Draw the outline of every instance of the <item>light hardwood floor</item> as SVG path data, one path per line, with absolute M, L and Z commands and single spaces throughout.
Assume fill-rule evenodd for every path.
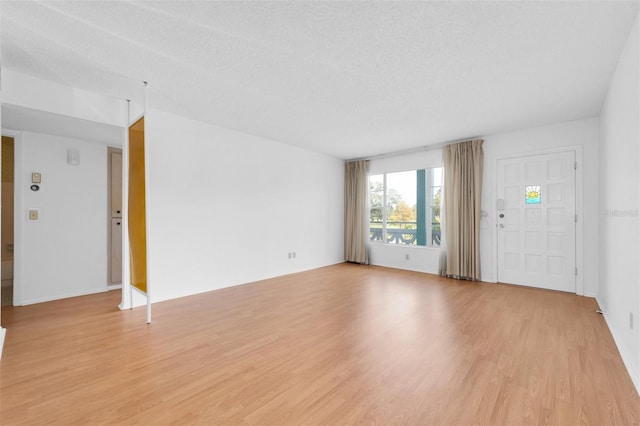
M 4 425 L 50 423 L 73 424 L 349 424 L 559 424 L 627 425 L 640 423 L 640 402 L 602 317 L 595 313 L 595 300 L 569 294 L 504 285 L 452 281 L 431 275 L 381 268 L 343 264 L 156 304 L 152 326 L 145 325 L 145 310 L 118 311 L 119 291 L 18 308 L 2 308 L 2 322 L 8 331 L 0 367 L 0 423 Z

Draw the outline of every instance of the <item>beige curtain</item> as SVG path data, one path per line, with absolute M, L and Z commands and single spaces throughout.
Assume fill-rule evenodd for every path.
M 458 279 L 480 280 L 480 254 L 479 249 L 481 210 L 480 210 L 483 164 L 483 140 L 472 140 L 465 142 L 449 145 L 443 148 L 444 178 L 444 211 L 443 211 L 445 250 L 442 265 L 442 275 Z
M 345 218 L 344 243 L 345 261 L 352 262 L 363 264 L 369 264 L 368 245 L 369 238 L 368 201 L 368 160 L 348 162 L 345 165 Z

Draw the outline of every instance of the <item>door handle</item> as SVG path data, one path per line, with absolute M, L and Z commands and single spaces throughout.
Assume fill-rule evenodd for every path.
M 118 227 L 121 223 L 119 222 L 117 222 Z

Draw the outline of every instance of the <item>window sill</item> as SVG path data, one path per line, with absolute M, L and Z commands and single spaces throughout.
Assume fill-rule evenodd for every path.
M 408 245 L 392 244 L 375 241 L 371 241 L 370 244 L 373 247 L 392 247 L 400 249 L 421 250 L 435 250 L 440 251 L 442 246 L 426 246 Z

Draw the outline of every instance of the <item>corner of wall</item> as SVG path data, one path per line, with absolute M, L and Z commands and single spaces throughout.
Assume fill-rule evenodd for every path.
M 599 283 L 597 301 L 604 311 L 604 318 L 636 390 L 640 395 L 640 333 L 637 329 L 637 320 L 629 326 L 628 320 L 640 317 L 640 293 L 637 286 L 639 271 L 637 263 L 639 234 L 637 214 L 639 195 L 638 165 L 640 160 L 637 142 L 640 129 L 638 87 L 638 65 L 639 47 L 638 16 L 636 18 L 611 79 L 599 118 L 598 172 L 599 206 L 598 220 L 599 228 Z M 607 212 L 623 212 L 611 215 Z
M 638 395 L 640 395 L 640 373 L 637 369 L 634 361 L 623 343 L 624 342 L 617 332 L 611 321 L 606 311 L 602 313 L 606 324 L 613 338 L 621 357 Z M 596 301 L 601 308 L 603 306 L 597 296 Z
M 2 357 L 3 349 L 4 339 L 5 341 L 6 329 L 1 327 L 0 327 L 0 360 Z

